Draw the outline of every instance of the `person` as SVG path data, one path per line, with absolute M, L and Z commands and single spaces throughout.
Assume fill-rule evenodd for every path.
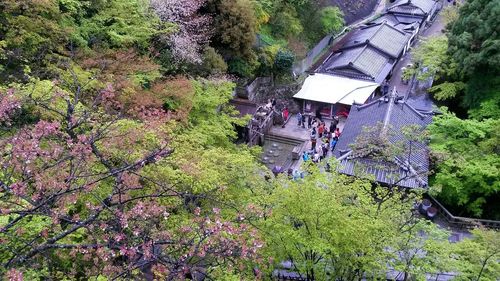
M 338 140 L 338 138 L 337 137 L 333 137 L 330 142 L 330 148 L 333 153 L 335 147 Z
M 323 137 L 324 129 L 325 131 L 324 125 L 325 124 L 321 123 L 320 124 L 318 127 L 318 132 L 319 138 L 322 138 Z
M 298 126 L 300 127 L 302 124 L 302 116 L 301 112 L 298 112 L 297 115 Z
M 268 110 L 272 109 L 273 105 L 272 106 L 272 102 L 269 98 L 268 101 L 266 105 L 265 106 L 266 109 Z
M 320 120 L 322 120 L 321 110 L 322 109 L 318 107 L 316 110 L 316 118 Z
M 323 143 L 322 147 L 324 158 L 325 156 L 325 159 L 328 154 L 328 146 L 327 148 L 328 144 L 327 143 Z
M 311 149 L 314 150 L 315 150 L 316 146 L 316 142 L 317 142 L 316 138 L 312 138 L 311 141 Z
M 316 139 L 316 129 L 317 128 L 313 127 L 311 133 L 311 139 Z
M 272 108 L 274 108 L 275 107 L 277 102 L 276 99 L 273 98 L 271 101 Z
M 382 82 L 382 95 L 384 95 L 388 94 L 389 90 L 389 84 L 387 80 L 384 80 L 383 84 Z
M 335 137 L 339 138 L 341 134 L 340 130 L 338 129 L 340 128 L 336 128 L 335 133 Z
M 320 157 L 319 158 L 320 161 L 324 159 L 325 158 L 325 154 L 324 156 L 322 145 L 318 145 L 317 149 L 317 153 L 318 153 Z
M 326 139 L 327 143 L 329 143 L 332 137 L 332 132 L 331 131 L 327 131 L 326 135 Z
M 312 117 L 311 113 L 309 113 L 307 114 L 308 120 L 307 119 L 308 127 L 309 128 L 311 128 L 312 124 Z
M 339 121 L 335 122 L 335 118 L 334 121 L 333 119 L 330 125 L 330 128 L 329 129 L 331 133 L 333 133 L 337 127 L 337 122 Z
M 302 157 L 304 162 L 309 160 L 310 158 L 309 159 L 309 154 L 305 151 L 304 150 Z
M 320 155 L 317 153 L 315 153 L 313 157 L 313 161 L 314 163 L 318 163 L 320 160 Z
M 286 122 L 288 120 L 289 112 L 288 108 L 286 107 L 285 107 L 282 112 L 284 121 Z
M 302 128 L 305 128 L 306 118 L 306 114 L 305 113 L 301 115 L 301 117 L 302 119 L 301 118 Z

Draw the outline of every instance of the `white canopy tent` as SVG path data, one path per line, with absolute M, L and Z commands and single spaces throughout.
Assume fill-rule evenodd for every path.
M 294 97 L 295 98 L 319 102 L 331 104 L 342 103 L 340 104 L 351 105 L 354 103 L 364 104 L 366 101 L 379 85 L 375 82 L 365 81 L 324 74 L 317 73 L 307 77 L 301 89 Z

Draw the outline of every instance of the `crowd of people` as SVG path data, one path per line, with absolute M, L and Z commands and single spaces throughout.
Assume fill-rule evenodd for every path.
M 299 111 L 297 119 L 298 121 L 298 126 L 305 128 L 307 123 L 307 128 L 310 129 L 311 146 L 309 150 L 304 151 L 302 157 L 304 161 L 312 160 L 312 162 L 317 163 L 326 158 L 331 150 L 332 153 L 341 134 L 340 129 L 337 127 L 339 120 L 337 116 L 332 120 L 329 126 L 322 120 L 321 116 L 315 116 L 314 119 L 310 113 L 301 114 Z

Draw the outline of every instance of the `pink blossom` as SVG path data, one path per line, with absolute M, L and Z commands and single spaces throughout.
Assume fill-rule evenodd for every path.
M 22 272 L 16 269 L 10 269 L 6 274 L 6 279 L 10 281 L 23 281 L 23 276 Z
M 10 186 L 10 188 L 14 194 L 18 196 L 22 196 L 26 195 L 26 183 L 22 182 L 16 182 Z
M 18 98 L 14 96 L 14 93 L 12 89 L 11 89 L 6 92 L 7 93 L 1 93 L 0 91 L 0 122 L 9 122 L 10 118 L 15 111 L 21 108 L 21 106 L 20 102 Z

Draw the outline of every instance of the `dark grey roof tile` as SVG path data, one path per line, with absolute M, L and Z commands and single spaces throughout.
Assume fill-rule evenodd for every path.
M 402 128 L 408 125 L 418 125 L 424 128 L 433 121 L 431 115 L 422 114 L 406 102 L 401 101 L 394 103 L 392 107 L 382 98 L 368 104 L 360 106 L 352 106 L 350 113 L 341 136 L 334 151 L 334 155 L 338 158 L 344 154 L 340 152 L 350 151 L 350 145 L 356 142 L 356 138 L 362 133 L 364 127 L 371 127 L 375 126 L 379 123 L 383 123 L 387 112 L 390 111 L 388 122 L 394 133 L 389 141 L 394 143 L 406 141 L 401 132 Z M 414 142 L 412 145 L 412 152 L 409 160 L 406 153 L 396 157 L 393 164 L 376 162 L 370 159 L 352 156 L 346 157 L 340 162 L 339 171 L 342 173 L 355 176 L 357 171 L 360 169 L 366 173 L 374 175 L 377 181 L 386 184 L 393 184 L 399 180 L 404 179 L 396 185 L 410 188 L 425 187 L 427 184 L 427 173 L 429 168 L 428 159 L 428 149 L 425 143 Z M 395 173 L 388 170 L 387 167 L 394 166 L 396 162 L 399 167 Z M 411 167 L 407 167 L 408 162 Z

